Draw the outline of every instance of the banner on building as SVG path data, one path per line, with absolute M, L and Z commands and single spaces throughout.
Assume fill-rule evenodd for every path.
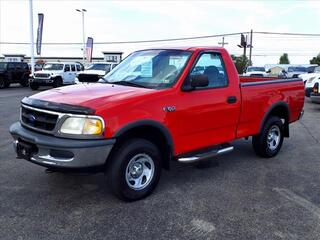
M 88 62 L 91 62 L 92 60 L 93 44 L 93 38 L 89 37 L 87 38 L 86 49 L 86 58 Z
M 37 34 L 36 49 L 37 55 L 41 55 L 41 51 L 42 39 L 43 26 L 44 14 L 40 13 L 38 15 L 38 25 Z

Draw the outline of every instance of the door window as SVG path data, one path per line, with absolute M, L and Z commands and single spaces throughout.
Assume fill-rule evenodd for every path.
M 208 78 L 209 83 L 207 87 L 202 87 L 198 89 L 217 88 L 226 87 L 228 84 L 228 79 L 226 71 L 223 60 L 220 54 L 218 53 L 203 53 L 198 59 L 196 64 L 193 68 L 189 76 L 203 74 L 207 76 Z
M 71 71 L 74 71 L 72 72 L 76 71 L 75 65 L 71 65 Z
M 76 67 L 77 71 L 81 71 L 81 66 L 80 65 L 76 65 Z
M 23 69 L 22 68 L 22 64 L 18 63 L 16 65 L 16 69 L 19 70 Z
M 13 63 L 9 63 L 8 66 L 8 70 L 14 70 L 15 68 L 15 67 Z
M 65 65 L 65 72 L 70 72 L 70 65 Z

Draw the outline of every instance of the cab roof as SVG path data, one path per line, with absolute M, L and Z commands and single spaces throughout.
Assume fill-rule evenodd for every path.
M 162 49 L 175 50 L 193 51 L 197 51 L 214 50 L 224 50 L 224 48 L 217 46 L 164 46 L 162 47 L 153 48 L 145 49 L 142 50 Z

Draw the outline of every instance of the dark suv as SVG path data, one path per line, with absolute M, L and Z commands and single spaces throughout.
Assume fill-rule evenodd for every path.
M 24 87 L 28 86 L 28 81 L 30 72 L 28 64 L 24 62 L 0 62 L 0 88 L 4 88 L 9 87 L 11 83 L 19 83 Z

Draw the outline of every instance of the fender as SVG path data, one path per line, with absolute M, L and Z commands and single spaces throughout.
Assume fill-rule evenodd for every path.
M 280 106 L 285 108 L 286 110 L 287 119 L 285 119 L 285 123 L 284 127 L 285 133 L 284 132 L 285 137 L 289 137 L 289 127 L 290 115 L 289 106 L 286 102 L 280 101 L 282 102 L 278 102 L 272 105 L 271 106 L 265 114 L 260 125 L 260 128 L 259 133 L 261 132 L 263 128 L 265 123 L 270 115 L 271 112 L 276 108 Z
M 142 127 L 147 126 L 154 127 L 161 131 L 164 135 L 166 139 L 167 143 L 170 147 L 173 154 L 174 145 L 173 142 L 172 137 L 168 128 L 161 123 L 157 121 L 151 120 L 138 120 L 140 121 L 133 122 L 126 125 L 119 130 L 114 134 L 114 137 L 118 137 L 127 131 L 137 127 Z
M 166 140 L 166 143 L 169 149 L 169 153 L 170 155 L 168 159 L 169 160 L 171 160 L 174 155 L 174 145 L 172 137 L 168 128 L 161 123 L 157 121 L 151 120 L 138 120 L 140 121 L 133 122 L 126 125 L 116 132 L 113 137 L 116 138 L 128 131 L 137 127 L 144 127 L 148 126 L 149 127 L 153 127 L 160 131 L 164 136 Z M 169 169 L 169 161 L 167 161 L 164 163 L 164 167 L 167 169 Z

